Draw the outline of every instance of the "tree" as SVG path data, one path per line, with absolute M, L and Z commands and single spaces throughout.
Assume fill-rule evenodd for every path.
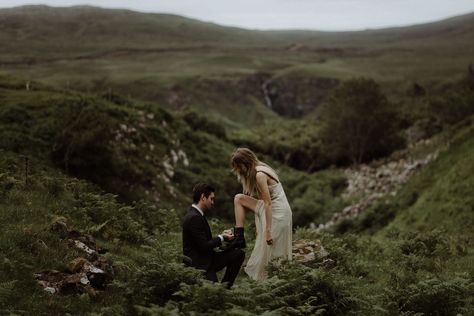
M 350 161 L 355 164 L 389 154 L 393 150 L 401 147 L 403 141 L 398 132 L 397 116 L 392 106 L 381 91 L 377 83 L 373 79 L 358 78 L 343 82 L 330 96 L 321 109 L 321 118 L 323 122 L 322 137 L 324 146 L 334 161 Z

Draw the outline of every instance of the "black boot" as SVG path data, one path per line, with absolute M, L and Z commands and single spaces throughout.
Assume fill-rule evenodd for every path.
M 232 243 L 232 248 L 241 248 L 241 249 L 246 247 L 246 244 L 244 236 L 244 227 L 234 227 L 234 236 L 235 238 Z

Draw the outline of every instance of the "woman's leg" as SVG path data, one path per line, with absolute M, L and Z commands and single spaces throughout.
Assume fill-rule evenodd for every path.
M 247 195 L 241 194 L 237 194 L 234 199 L 234 207 L 235 219 L 236 227 L 244 227 L 245 219 L 245 209 L 252 210 L 250 211 L 255 212 L 256 205 L 258 200 L 254 198 Z
M 243 194 L 237 194 L 234 199 L 234 208 L 236 224 L 234 231 L 235 238 L 232 243 L 231 247 L 236 248 L 245 248 L 246 244 L 244 236 L 245 210 L 245 208 L 254 212 L 257 204 L 257 199 L 251 197 Z

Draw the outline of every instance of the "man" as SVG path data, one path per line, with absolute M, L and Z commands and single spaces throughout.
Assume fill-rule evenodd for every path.
M 213 187 L 204 183 L 198 183 L 193 190 L 193 203 L 185 216 L 182 224 L 183 230 L 182 234 L 183 246 L 183 254 L 192 260 L 185 264 L 205 271 L 206 278 L 214 282 L 218 281 L 216 273 L 226 267 L 225 274 L 221 282 L 226 283 L 228 288 L 232 286 L 238 274 L 245 257 L 245 253 L 240 249 L 230 248 L 221 252 L 216 252 L 214 248 L 221 246 L 224 241 L 231 241 L 234 237 L 231 231 L 227 230 L 213 239 L 211 232 L 205 213 L 213 208 L 215 197 L 215 191 Z

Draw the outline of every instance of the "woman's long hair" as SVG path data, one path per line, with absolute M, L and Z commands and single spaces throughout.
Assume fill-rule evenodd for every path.
M 254 152 L 247 148 L 237 148 L 235 152 L 231 155 L 231 163 L 232 171 L 236 174 L 238 179 L 242 183 L 243 192 L 248 195 L 252 195 L 256 188 L 256 166 L 261 165 L 267 166 L 266 164 L 258 160 L 258 159 Z

